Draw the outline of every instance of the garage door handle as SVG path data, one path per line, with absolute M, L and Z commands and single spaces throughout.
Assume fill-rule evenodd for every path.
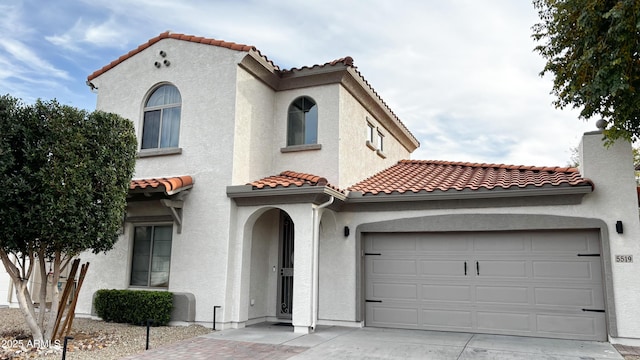
M 477 274 L 479 277 L 479 263 L 480 262 L 476 261 L 476 266 Z
M 603 313 L 606 311 L 602 309 L 582 309 L 583 312 L 598 312 Z
M 467 273 L 467 263 L 465 260 L 464 265 L 464 274 L 466 277 Z

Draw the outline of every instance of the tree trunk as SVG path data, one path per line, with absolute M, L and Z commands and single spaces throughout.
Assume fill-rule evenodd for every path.
M 16 296 L 18 300 L 19 306 L 27 324 L 32 333 L 33 340 L 42 343 L 44 339 L 42 331 L 38 325 L 36 320 L 35 311 L 28 288 L 28 279 L 31 273 L 33 262 L 32 263 L 33 257 L 29 257 L 29 270 L 24 268 L 28 265 L 23 261 L 21 264 L 21 270 L 10 260 L 8 255 L 4 250 L 0 249 L 0 257 L 7 272 L 10 276 L 14 284 L 15 288 Z
M 40 329 L 44 329 L 44 324 L 46 312 L 46 299 L 47 285 L 48 275 L 47 277 L 45 258 L 44 251 L 44 247 L 41 247 L 38 252 L 37 263 L 38 261 L 38 271 L 40 276 L 39 303 L 38 320 L 38 325 Z M 36 291 L 34 288 L 34 293 Z
M 36 321 L 35 313 L 35 309 L 31 300 L 30 294 L 27 288 L 28 280 L 19 280 L 18 279 L 19 283 L 17 283 L 14 278 L 14 282 L 16 285 L 16 295 L 18 300 L 19 306 L 25 318 L 26 323 L 31 331 L 34 343 L 44 344 L 44 339 L 43 334 L 41 329 Z
M 60 279 L 61 255 L 59 251 L 56 251 L 53 261 L 53 268 L 52 281 L 53 283 L 51 297 L 52 298 L 49 319 L 45 329 L 44 335 L 46 340 L 52 340 L 54 327 L 57 320 L 59 304 L 59 294 L 58 283 Z

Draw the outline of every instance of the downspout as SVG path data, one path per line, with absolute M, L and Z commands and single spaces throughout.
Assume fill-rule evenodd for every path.
M 312 259 L 313 263 L 312 276 L 312 320 L 311 327 L 314 332 L 315 330 L 318 317 L 318 305 L 319 283 L 319 220 L 319 210 L 331 205 L 335 199 L 333 195 L 328 201 L 317 206 L 313 207 L 313 232 L 312 236 L 313 254 Z

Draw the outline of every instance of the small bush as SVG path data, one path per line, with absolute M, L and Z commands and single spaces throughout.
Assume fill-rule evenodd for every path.
M 146 325 L 147 319 L 153 319 L 153 326 L 158 326 L 165 325 L 170 321 L 171 313 L 173 306 L 173 293 L 164 291 L 120 290 L 109 290 L 103 289 L 97 291 L 94 301 L 94 305 L 97 313 L 103 320 L 108 322 L 127 323 L 138 325 Z

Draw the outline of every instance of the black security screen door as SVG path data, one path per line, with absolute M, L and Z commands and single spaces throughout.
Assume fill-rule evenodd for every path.
M 285 213 L 281 211 L 280 242 L 279 271 L 278 284 L 278 302 L 277 317 L 284 319 L 292 319 L 293 288 L 294 254 L 294 226 L 290 217 Z

